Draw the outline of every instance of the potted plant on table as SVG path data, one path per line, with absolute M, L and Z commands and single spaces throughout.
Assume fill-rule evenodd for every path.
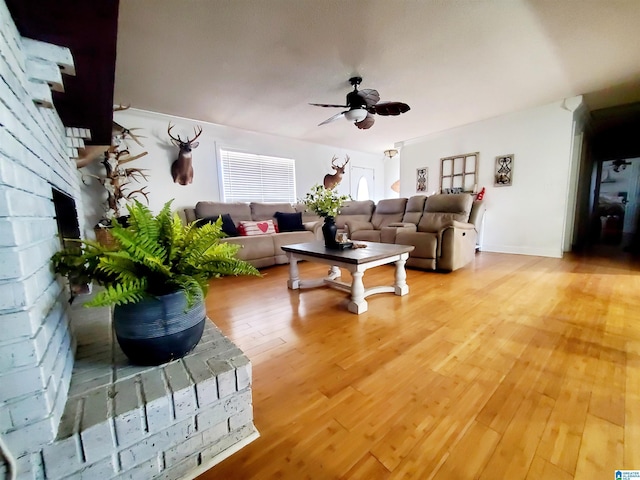
M 137 201 L 127 207 L 129 214 L 128 227 L 113 221 L 111 232 L 115 240 L 110 246 L 89 240 L 78 240 L 78 246 L 60 251 L 52 257 L 55 272 L 65 275 L 73 282 L 94 282 L 104 287 L 86 306 L 114 306 L 113 321 L 117 339 L 122 349 L 132 362 L 145 365 L 156 365 L 185 355 L 196 346 L 202 335 L 206 318 L 204 302 L 210 279 L 226 275 L 261 275 L 251 264 L 235 257 L 240 246 L 219 241 L 223 236 L 221 219 L 214 223 L 199 225 L 195 222 L 185 225 L 170 209 L 171 201 L 166 203 L 158 215 L 154 216 L 148 207 Z
M 336 239 L 337 226 L 335 224 L 335 218 L 338 214 L 344 202 L 351 198 L 347 195 L 342 195 L 335 191 L 318 184 L 315 184 L 302 201 L 306 207 L 318 215 L 324 218 L 324 224 L 322 228 L 326 248 L 337 248 L 338 246 Z

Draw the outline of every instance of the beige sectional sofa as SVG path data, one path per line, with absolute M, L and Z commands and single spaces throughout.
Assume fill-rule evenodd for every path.
M 380 200 L 376 205 L 373 201 L 346 201 L 336 219 L 339 232 L 346 232 L 352 240 L 415 245 L 407 261 L 407 266 L 427 270 L 452 271 L 467 265 L 473 258 L 476 250 L 478 231 L 485 208 L 482 201 L 475 201 L 471 194 L 440 194 L 429 196 L 417 195 L 412 197 Z M 288 259 L 281 246 L 289 244 L 313 241 L 323 241 L 322 228 L 323 219 L 305 209 L 304 204 L 273 203 L 249 203 L 198 202 L 194 208 L 184 209 L 185 221 L 214 219 L 227 214 L 236 226 L 243 222 L 273 220 L 277 225 L 276 213 L 298 214 L 302 225 L 300 230 L 252 236 L 236 236 L 226 238 L 222 241 L 243 245 L 238 257 L 251 263 L 258 268 L 287 263 Z
M 282 245 L 322 240 L 322 223 L 318 217 L 302 218 L 303 230 L 282 232 L 251 236 L 236 236 L 224 238 L 223 241 L 243 246 L 238 253 L 238 258 L 248 261 L 257 268 L 261 268 L 288 262 L 285 252 L 281 249 Z M 196 220 L 214 220 L 223 215 L 229 215 L 237 228 L 243 222 L 258 222 L 272 220 L 277 225 L 276 213 L 293 214 L 300 213 L 301 208 L 287 203 L 263 203 L 255 202 L 247 203 L 237 202 L 233 203 L 200 201 L 196 204 L 195 208 L 188 208 L 184 210 L 185 220 L 189 222 Z
M 354 241 L 361 240 L 410 245 L 416 247 L 409 255 L 406 266 L 429 270 L 452 271 L 464 266 L 473 260 L 476 250 L 478 231 L 485 207 L 482 201 L 474 201 L 472 194 L 462 194 L 443 194 L 384 200 L 379 201 L 369 221 L 350 221 L 346 223 L 349 236 Z

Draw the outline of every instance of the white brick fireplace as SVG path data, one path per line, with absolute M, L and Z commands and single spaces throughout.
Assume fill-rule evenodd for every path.
M 138 368 L 128 365 L 112 338 L 108 309 L 83 309 L 76 305 L 69 306 L 67 288 L 51 271 L 50 258 L 61 246 L 54 197 L 66 198 L 65 210 L 75 201 L 80 232 L 84 232 L 80 179 L 74 161 L 69 158 L 66 129 L 51 104 L 49 88 L 57 84 L 56 75 L 73 69 L 33 55 L 33 43 L 19 35 L 4 0 L 0 0 L 0 437 L 5 448 L 0 454 L 0 478 L 6 478 L 15 458 L 20 479 L 89 478 L 177 478 L 192 477 L 256 438 L 251 401 L 251 365 L 247 358 L 210 323 L 197 350 L 184 359 L 156 368 Z

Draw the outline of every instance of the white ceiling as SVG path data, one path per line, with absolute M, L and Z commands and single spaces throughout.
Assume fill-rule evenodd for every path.
M 114 101 L 141 109 L 350 149 L 379 153 L 400 142 L 468 123 L 582 94 L 591 110 L 640 100 L 640 0 L 193 0 L 120 0 Z M 350 89 L 348 78 L 357 74 L 363 77 L 361 88 L 377 88 L 383 101 L 401 101 L 410 104 L 412 110 L 398 117 L 377 117 L 374 127 L 362 131 L 342 120 L 318 127 L 318 123 L 341 110 L 311 106 L 309 102 L 343 104 Z

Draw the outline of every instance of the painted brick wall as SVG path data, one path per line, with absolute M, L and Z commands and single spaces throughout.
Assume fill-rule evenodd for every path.
M 128 363 L 112 336 L 110 309 L 84 309 L 80 314 L 78 302 L 69 307 L 67 292 L 52 273 L 49 259 L 60 247 L 53 200 L 52 186 L 75 199 L 81 228 L 84 232 L 79 173 L 70 159 L 65 129 L 51 104 L 47 81 L 38 81 L 33 77 L 43 71 L 59 74 L 58 66 L 69 67 L 67 59 L 42 67 L 40 57 L 34 56 L 34 42 L 20 37 L 4 1 L 0 0 L 0 434 L 18 465 L 18 480 L 96 478 L 112 479 L 193 478 L 258 437 L 253 421 L 250 361 L 209 321 L 200 345 L 186 357 L 159 367 L 138 368 Z M 8 474 L 8 460 L 0 452 L 0 479 Z
M 34 80 L 30 70 L 46 63 L 25 53 L 25 40 L 19 34 L 4 1 L 0 0 L 0 330 L 0 434 L 14 456 L 18 457 L 23 473 L 31 471 L 33 465 L 39 463 L 41 446 L 54 440 L 67 397 L 73 363 L 74 341 L 70 330 L 66 295 L 51 271 L 49 259 L 59 246 L 52 194 L 52 186 L 77 199 L 81 198 L 79 177 L 74 163 L 67 155 L 65 128 L 55 110 L 38 106 L 34 101 L 34 91 L 48 91 L 48 85 Z M 0 473 L 5 462 L 0 458 Z M 82 205 L 76 200 L 79 211 Z

